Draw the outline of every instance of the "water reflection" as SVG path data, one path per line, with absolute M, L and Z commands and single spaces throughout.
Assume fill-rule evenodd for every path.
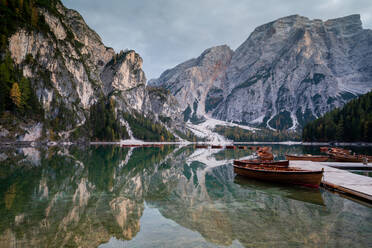
M 235 176 L 231 165 L 231 158 L 251 156 L 251 151 L 236 151 L 199 149 L 195 150 L 191 147 L 165 146 L 161 148 L 123 148 L 112 146 L 81 147 L 43 149 L 39 150 L 32 148 L 0 151 L 3 160 L 0 167 L 0 240 L 0 247 L 65 247 L 130 246 L 139 247 L 159 245 L 165 247 L 183 246 L 188 247 L 200 246 L 205 247 L 225 246 L 240 247 L 303 247 L 325 246 L 334 247 L 345 246 L 368 247 L 371 243 L 372 209 L 324 191 L 297 187 L 288 187 L 258 182 Z M 299 150 L 304 147 L 277 146 L 272 150 L 278 155 Z

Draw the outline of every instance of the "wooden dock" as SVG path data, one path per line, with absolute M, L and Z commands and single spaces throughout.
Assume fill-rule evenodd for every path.
M 290 161 L 290 167 L 296 167 L 308 170 L 318 170 L 324 167 L 324 175 L 321 184 L 323 187 L 328 188 L 359 199 L 367 202 L 372 204 L 372 177 L 368 177 L 359 175 L 343 170 L 331 167 L 327 165 L 318 162 L 304 161 Z
M 350 170 L 368 170 L 372 171 L 372 163 L 367 163 L 369 164 L 365 165 L 362 163 L 351 163 L 341 162 L 343 163 L 337 162 L 320 162 L 321 165 L 324 165 L 339 169 Z

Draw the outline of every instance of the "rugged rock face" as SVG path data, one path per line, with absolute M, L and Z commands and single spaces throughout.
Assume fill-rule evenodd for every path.
M 172 96 L 166 92 L 159 98 L 153 97 L 154 91 L 147 89 L 145 74 L 142 69 L 142 58 L 134 51 L 122 51 L 118 54 L 111 48 L 104 46 L 99 35 L 89 28 L 79 13 L 64 7 L 58 0 L 54 11 L 41 7 L 37 8 L 39 19 L 45 19 L 45 27 L 29 29 L 21 27 L 10 36 L 7 49 L 13 61 L 22 71 L 24 76 L 31 80 L 32 86 L 43 109 L 45 122 L 43 127 L 46 139 L 52 135 L 57 139 L 62 138 L 68 139 L 73 130 L 87 123 L 92 105 L 100 101 L 112 101 L 115 108 L 116 117 L 121 120 L 124 128 L 130 128 L 121 117 L 121 113 L 131 113 L 135 111 L 141 115 L 151 117 L 153 121 L 159 121 L 158 115 L 165 116 L 174 120 L 181 120 L 181 113 Z M 21 139 L 26 136 L 19 133 Z M 2 50 L 0 55 L 5 56 Z
M 228 46 L 224 45 L 211 48 L 204 51 L 198 58 L 187 61 L 179 65 L 172 69 L 166 71 L 161 75 L 159 79 L 149 81 L 149 85 L 158 85 L 170 90 L 180 104 L 185 112 L 185 120 L 188 120 L 188 116 L 193 115 L 197 117 L 203 116 L 208 110 L 210 102 L 206 102 L 208 92 L 214 92 L 216 87 L 220 87 L 220 83 L 224 77 L 227 68 L 233 55 L 233 51 Z
M 248 124 L 262 124 L 271 128 L 280 129 L 294 128 L 302 125 L 313 118 L 317 117 L 334 108 L 341 106 L 354 97 L 367 92 L 372 88 L 372 31 L 363 29 L 359 14 L 326 21 L 316 20 L 310 20 L 305 17 L 295 15 L 282 18 L 256 28 L 246 41 L 236 50 L 226 67 L 226 71 L 219 72 L 223 76 L 210 87 L 205 100 L 205 108 L 207 113 L 218 119 Z M 178 89 L 193 84 L 192 79 L 180 83 L 165 75 L 180 74 L 188 69 L 182 64 L 165 73 L 156 81 L 164 87 L 169 88 L 173 86 Z M 184 93 L 171 90 L 178 99 L 185 99 L 191 92 Z M 204 81 L 213 81 L 214 77 L 209 77 Z

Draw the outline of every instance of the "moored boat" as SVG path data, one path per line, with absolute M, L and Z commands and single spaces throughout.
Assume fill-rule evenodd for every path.
M 233 145 L 226 145 L 226 149 L 235 149 L 237 148 Z
M 270 161 L 274 159 L 274 157 L 272 153 L 268 152 L 263 152 L 257 151 L 257 156 L 258 156 L 260 160 L 268 160 Z
M 261 147 L 257 146 L 250 146 L 249 148 L 250 150 L 255 151 L 259 149 Z
M 214 149 L 221 149 L 224 148 L 220 145 L 212 145 L 211 148 Z
M 243 166 L 247 166 L 262 165 L 273 166 L 277 166 L 288 167 L 289 165 L 289 161 L 287 160 L 249 160 L 234 160 L 234 165 Z
M 320 162 L 324 162 L 328 160 L 329 158 L 329 156 L 321 155 L 313 155 L 309 154 L 303 155 L 294 155 L 286 154 L 285 156 L 287 160 L 298 160 L 307 161 Z
M 330 150 L 330 147 L 320 147 L 320 151 L 326 153 Z
M 208 145 L 196 145 L 195 148 L 208 148 Z
M 270 166 L 261 165 L 253 166 L 244 166 L 234 165 L 234 172 L 239 175 L 259 180 L 275 182 L 289 184 L 294 184 L 301 185 L 309 187 L 318 188 L 320 184 L 323 175 L 324 169 L 317 171 L 302 170 L 302 169 L 290 167 Z
M 142 145 L 136 144 L 123 144 L 122 147 L 139 147 Z
M 336 162 L 353 162 L 357 163 L 360 162 L 364 162 L 366 161 L 367 163 L 371 161 L 372 161 L 372 160 L 370 157 L 370 156 L 357 155 L 339 154 L 331 153 L 330 156 L 331 159 Z
M 238 148 L 242 150 L 246 150 L 247 148 L 247 146 L 239 146 Z
M 352 151 L 341 148 L 337 148 L 333 147 L 329 149 L 328 153 L 333 154 L 342 154 L 349 155 L 352 153 L 350 152 Z

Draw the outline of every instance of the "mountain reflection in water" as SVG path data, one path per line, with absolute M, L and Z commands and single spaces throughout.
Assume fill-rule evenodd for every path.
M 0 247 L 127 247 L 193 247 L 197 246 L 206 247 L 226 246 L 237 247 L 320 247 L 370 247 L 372 243 L 372 209 L 326 191 L 264 183 L 234 176 L 231 159 L 252 155 L 251 151 L 235 151 L 199 149 L 195 151 L 193 147 L 166 146 L 159 148 L 122 148 L 114 146 L 84 147 L 39 149 L 29 148 L 9 150 L 1 150 L 0 175 Z M 278 146 L 272 150 L 280 155 L 302 147 Z

